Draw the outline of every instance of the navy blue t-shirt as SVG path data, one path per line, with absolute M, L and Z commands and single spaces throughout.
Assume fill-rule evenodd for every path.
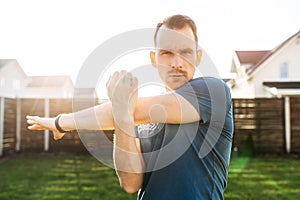
M 138 199 L 144 200 L 209 199 L 224 199 L 223 194 L 226 187 L 233 133 L 232 102 L 229 87 L 221 80 L 210 77 L 203 77 L 192 80 L 175 91 L 191 103 L 201 116 L 201 120 L 196 122 L 183 124 L 153 124 L 141 125 L 136 128 L 137 135 L 140 139 L 146 171 L 144 175 L 143 185 L 138 194 Z

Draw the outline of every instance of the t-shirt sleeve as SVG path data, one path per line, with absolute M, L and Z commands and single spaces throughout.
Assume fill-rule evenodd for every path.
M 209 90 L 206 83 L 203 79 L 194 79 L 176 90 L 175 91 L 176 93 L 180 95 L 193 105 L 193 106 L 197 111 L 199 114 L 201 118 L 201 122 L 206 123 L 211 117 L 211 100 Z

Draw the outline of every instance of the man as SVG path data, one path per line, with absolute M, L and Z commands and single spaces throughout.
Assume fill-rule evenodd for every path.
M 91 124 L 87 121 L 76 127 L 73 118 L 84 121 L 92 111 L 88 109 L 75 113 L 60 115 L 56 118 L 42 118 L 28 116 L 29 129 L 34 130 L 48 129 L 54 131 L 54 139 L 59 139 L 68 131 L 76 128 L 83 129 L 115 129 L 114 148 L 114 164 L 121 186 L 129 193 L 133 193 L 139 190 L 138 199 L 223 199 L 223 194 L 226 187 L 233 132 L 233 124 L 230 91 L 224 82 L 218 79 L 210 77 L 204 77 L 193 79 L 195 68 L 200 63 L 202 50 L 198 50 L 198 41 L 195 24 L 188 16 L 176 15 L 167 18 L 162 22 L 158 24 L 154 37 L 155 51 L 149 53 L 153 67 L 157 68 L 160 77 L 165 84 L 167 93 L 151 97 L 138 98 L 137 91 L 137 78 L 124 71 L 114 73 L 107 83 L 107 91 L 111 102 L 94 107 L 99 124 Z

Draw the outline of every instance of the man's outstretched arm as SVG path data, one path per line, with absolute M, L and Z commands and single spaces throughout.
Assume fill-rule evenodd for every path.
M 172 124 L 188 123 L 200 120 L 200 116 L 196 109 L 184 98 L 174 92 L 170 92 L 165 94 L 156 96 L 144 97 L 138 99 L 134 114 L 134 124 L 159 123 L 174 123 Z M 79 129 L 94 130 L 105 130 L 114 129 L 114 122 L 112 114 L 112 108 L 111 101 L 97 106 L 73 113 L 66 114 L 62 114 L 58 122 L 58 123 L 62 129 L 67 131 Z M 59 133 L 55 127 L 54 118 L 43 118 L 35 116 L 27 116 L 29 126 L 29 130 L 43 130 L 47 129 L 53 131 L 56 139 L 60 139 L 64 134 Z

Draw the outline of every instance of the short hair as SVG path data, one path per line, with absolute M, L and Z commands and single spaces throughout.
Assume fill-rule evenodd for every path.
M 166 18 L 161 22 L 158 23 L 156 29 L 154 36 L 154 40 L 155 46 L 157 45 L 156 41 L 158 32 L 160 28 L 164 25 L 168 28 L 171 29 L 179 29 L 183 28 L 187 25 L 191 28 L 194 35 L 195 42 L 197 47 L 198 45 L 197 28 L 195 23 L 190 17 L 183 15 L 173 15 Z

